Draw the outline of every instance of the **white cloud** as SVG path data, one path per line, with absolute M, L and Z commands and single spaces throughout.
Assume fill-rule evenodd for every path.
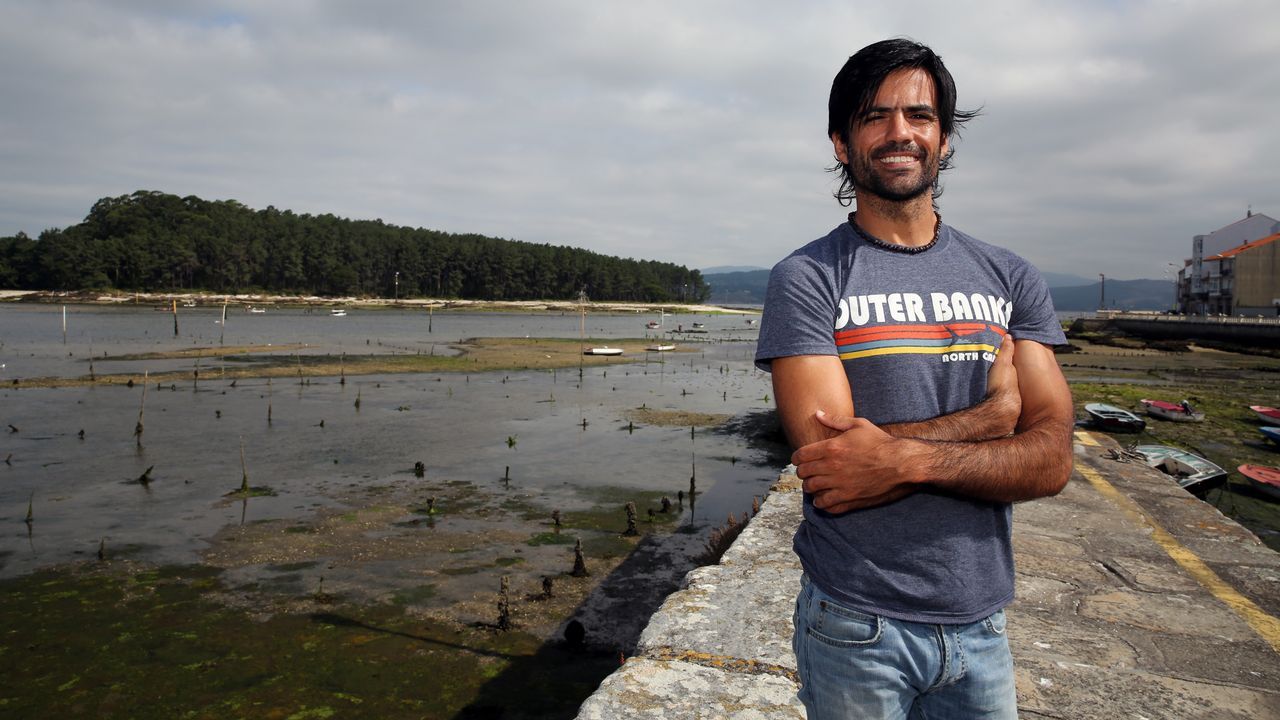
M 1058 4 L 1007 0 L 972 9 L 949 4 L 813 3 L 796 7 L 764 2 L 650 3 L 262 3 L 0 2 L 0 234 L 74 224 L 97 199 L 142 188 L 410 225 L 585 247 L 605 253 L 698 265 L 768 264 L 841 221 L 845 211 L 831 199 L 830 148 L 823 138 L 829 80 L 850 53 L 881 37 L 907 35 L 931 44 L 949 62 L 964 105 L 985 110 L 964 132 L 942 202 L 944 218 L 969 232 L 1022 253 L 1048 271 L 1151 278 L 1189 253 L 1190 238 L 1244 216 L 1245 206 L 1280 217 L 1280 146 L 1274 141 L 1280 8 L 1269 2 L 1164 2 Z

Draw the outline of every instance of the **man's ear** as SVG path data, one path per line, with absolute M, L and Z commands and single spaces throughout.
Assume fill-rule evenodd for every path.
M 849 164 L 847 145 L 846 146 L 839 133 L 832 133 L 830 137 L 832 141 L 835 157 L 843 164 Z
M 939 158 L 945 159 L 950 151 L 949 144 L 949 135 L 943 135 L 942 138 L 939 151 Z

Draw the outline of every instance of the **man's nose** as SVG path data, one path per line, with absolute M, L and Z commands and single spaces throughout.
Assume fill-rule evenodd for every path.
M 888 139 L 897 141 L 900 140 L 907 140 L 911 138 L 910 126 L 904 113 L 898 112 L 893 112 L 889 118 L 889 124 L 887 130 Z

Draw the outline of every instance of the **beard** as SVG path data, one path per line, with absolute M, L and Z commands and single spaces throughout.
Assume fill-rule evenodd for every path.
M 849 167 L 856 193 L 868 193 L 892 202 L 904 202 L 918 198 L 926 192 L 931 192 L 937 181 L 940 163 L 937 154 L 925 152 L 913 143 L 885 144 L 867 154 L 853 157 Z M 901 153 L 907 153 L 919 156 L 923 153 L 920 173 L 907 176 L 892 173 L 882 172 L 875 167 L 874 158 Z

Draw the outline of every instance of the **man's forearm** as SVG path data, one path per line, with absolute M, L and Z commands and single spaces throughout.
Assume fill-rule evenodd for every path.
M 1010 402 L 1007 396 L 992 396 L 969 408 L 920 422 L 886 424 L 881 426 L 884 431 L 897 438 L 909 438 L 947 442 L 982 441 L 1008 436 L 1018 416 L 1018 404 Z
M 947 492 L 993 502 L 1017 502 L 1057 494 L 1068 481 L 1072 468 L 1071 423 L 1048 418 L 1012 436 L 977 442 L 951 442 L 931 440 L 904 440 L 904 473 L 912 484 L 926 483 Z

